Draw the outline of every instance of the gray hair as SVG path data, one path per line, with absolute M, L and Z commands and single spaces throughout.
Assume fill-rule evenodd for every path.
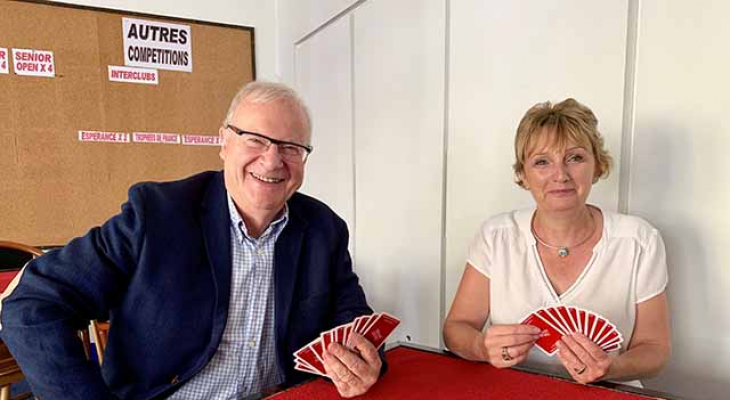
M 236 110 L 242 102 L 247 102 L 255 104 L 262 104 L 279 101 L 285 101 L 299 109 L 304 116 L 305 129 L 308 140 L 311 138 L 312 125 L 310 113 L 308 108 L 300 96 L 291 88 L 285 84 L 265 81 L 253 81 L 244 85 L 237 93 L 232 100 L 222 126 L 228 125 L 231 121 Z

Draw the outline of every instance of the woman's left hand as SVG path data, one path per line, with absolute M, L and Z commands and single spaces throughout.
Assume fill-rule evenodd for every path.
M 598 381 L 605 377 L 608 373 L 613 359 L 600 347 L 593 342 L 584 335 L 576 332 L 570 335 L 563 336 L 561 340 L 557 343 L 558 351 L 557 355 L 566 369 L 575 380 L 580 383 L 588 383 Z

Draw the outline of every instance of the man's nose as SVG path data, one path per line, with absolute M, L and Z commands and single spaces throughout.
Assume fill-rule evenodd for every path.
M 278 144 L 271 143 L 269 147 L 261 155 L 261 161 L 267 166 L 274 168 L 279 167 L 283 164 L 283 160 L 279 151 Z

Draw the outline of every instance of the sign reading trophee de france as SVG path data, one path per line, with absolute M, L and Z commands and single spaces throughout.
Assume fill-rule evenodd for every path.
M 191 46 L 192 41 L 191 28 L 187 25 L 174 24 L 133 18 L 122 18 L 123 28 L 124 57 L 126 66 L 150 68 L 179 71 L 192 72 L 193 60 Z

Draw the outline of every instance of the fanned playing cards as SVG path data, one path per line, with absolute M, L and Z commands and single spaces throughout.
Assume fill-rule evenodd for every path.
M 524 318 L 520 323 L 536 326 L 542 330 L 542 336 L 536 342 L 537 347 L 550 357 L 557 351 L 556 343 L 565 335 L 580 332 L 607 352 L 620 349 L 624 339 L 616 327 L 605 318 L 594 312 L 571 306 L 554 306 L 536 310 Z
M 350 348 L 350 338 L 353 332 L 363 336 L 372 343 L 375 348 L 379 349 L 385 342 L 388 337 L 400 323 L 399 319 L 385 312 L 357 317 L 351 322 L 321 333 L 320 336 L 294 353 L 295 369 L 304 372 L 326 376 L 323 360 L 323 353 L 330 343 L 335 342 Z

